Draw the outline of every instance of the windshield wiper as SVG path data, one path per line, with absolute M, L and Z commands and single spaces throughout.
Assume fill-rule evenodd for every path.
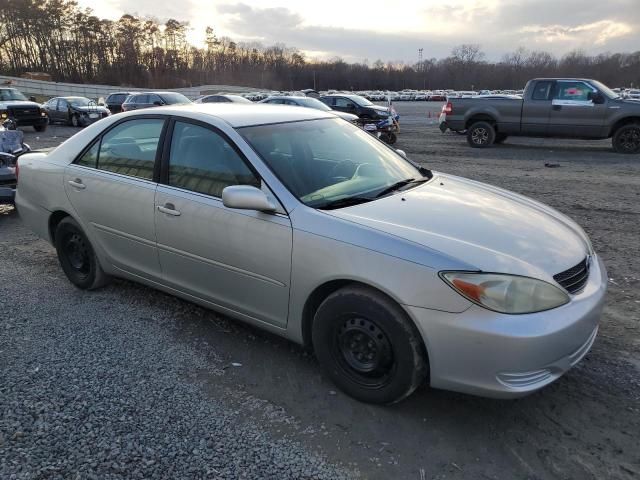
M 335 200 L 329 202 L 317 208 L 326 210 L 346 207 L 368 202 L 373 200 L 373 198 L 367 197 L 353 196 L 355 197 L 345 197 Z
M 399 181 L 387 187 L 378 193 L 374 198 L 379 198 L 389 194 L 395 191 L 399 190 L 404 187 L 410 185 L 424 183 L 430 179 L 426 177 L 424 177 L 419 179 L 411 178 Z

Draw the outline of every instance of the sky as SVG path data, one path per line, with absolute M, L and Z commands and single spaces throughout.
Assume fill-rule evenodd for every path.
M 236 41 L 259 42 L 265 45 L 280 43 L 300 49 L 309 58 L 342 58 L 348 62 L 400 61 L 412 63 L 418 60 L 418 48 L 423 48 L 423 58 L 441 58 L 447 56 L 455 45 L 466 43 L 480 44 L 488 60 L 499 60 L 503 54 L 522 46 L 530 50 L 545 50 L 559 56 L 575 49 L 584 49 L 587 53 L 628 52 L 640 49 L 640 0 L 395 0 L 371 0 L 363 1 L 325 0 L 318 2 L 295 0 L 254 0 L 236 3 L 218 0 L 77 0 L 81 6 L 91 7 L 98 16 L 117 20 L 124 12 L 165 21 L 169 18 L 190 22 L 189 40 L 196 45 L 202 45 L 205 27 L 212 26 L 219 37 L 227 36 Z

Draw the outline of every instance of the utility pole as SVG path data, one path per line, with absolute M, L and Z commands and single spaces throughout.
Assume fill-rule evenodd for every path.
M 418 51 L 418 71 L 423 74 L 423 89 L 425 89 L 426 83 L 426 79 L 424 76 L 423 52 L 423 48 L 419 48 Z

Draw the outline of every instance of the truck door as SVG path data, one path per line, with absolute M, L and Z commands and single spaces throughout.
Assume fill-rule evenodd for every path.
M 549 119 L 552 108 L 552 96 L 554 81 L 545 81 L 537 81 L 531 90 L 527 92 L 523 103 L 521 127 L 521 132 L 526 135 L 548 135 Z
M 549 136 L 584 138 L 601 138 L 606 135 L 603 128 L 607 109 L 606 100 L 602 103 L 596 103 L 590 98 L 599 91 L 586 82 L 578 80 L 557 80 L 552 96 L 552 105 L 549 123 Z

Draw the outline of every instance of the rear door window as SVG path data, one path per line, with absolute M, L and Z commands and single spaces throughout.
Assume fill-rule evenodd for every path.
M 550 95 L 551 89 L 553 82 L 549 81 L 541 81 L 536 83 L 532 96 L 533 100 L 550 100 Z
M 156 154 L 164 123 L 164 119 L 152 118 L 131 120 L 118 125 L 109 131 L 103 136 L 97 161 L 97 169 L 149 180 L 153 179 Z

